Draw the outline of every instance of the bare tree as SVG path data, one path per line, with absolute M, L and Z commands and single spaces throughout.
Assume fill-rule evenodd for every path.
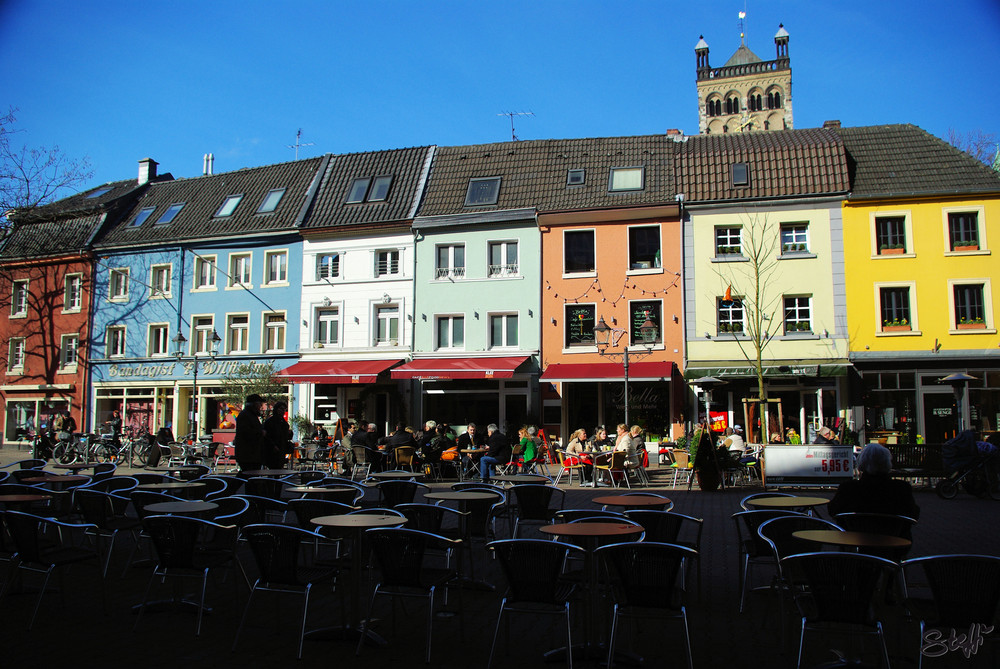
M 30 148 L 25 145 L 18 146 L 14 137 L 23 130 L 15 129 L 17 108 L 10 107 L 6 114 L 0 115 L 0 215 L 12 209 L 33 207 L 52 201 L 68 190 L 78 188 L 94 176 L 88 159 L 74 160 L 67 157 L 57 146 Z M 0 227 L 6 227 L 6 216 L 0 220 Z
M 970 131 L 964 134 L 954 129 L 949 129 L 947 139 L 949 143 L 987 165 L 993 164 L 1000 150 L 1000 137 L 994 133 L 987 133 L 981 130 Z
M 221 400 L 236 407 L 242 407 L 246 397 L 251 394 L 261 395 L 270 405 L 279 400 L 286 401 L 290 406 L 292 398 L 288 395 L 288 383 L 275 375 L 277 370 L 273 362 L 267 363 L 250 363 L 238 365 L 231 374 L 220 380 Z

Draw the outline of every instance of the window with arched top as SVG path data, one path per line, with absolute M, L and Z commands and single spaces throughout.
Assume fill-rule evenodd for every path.
M 726 99 L 726 114 L 738 114 L 740 111 L 740 101 L 738 97 L 733 96 Z
M 751 93 L 748 97 L 748 105 L 749 111 L 760 111 L 763 109 L 762 104 L 762 97 L 760 93 Z
M 777 90 L 773 90 L 767 93 L 767 97 L 768 109 L 777 109 L 782 108 L 781 92 Z
M 707 101 L 706 106 L 706 112 L 707 116 L 718 116 L 722 114 L 722 100 L 716 97 Z

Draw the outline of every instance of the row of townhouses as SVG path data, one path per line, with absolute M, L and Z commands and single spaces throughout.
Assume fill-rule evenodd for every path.
M 700 415 L 690 381 L 707 375 L 723 380 L 710 408 L 737 424 L 746 419 L 744 400 L 756 394 L 756 343 L 766 342 L 760 356 L 769 397 L 781 400 L 780 419 L 808 439 L 821 424 L 846 425 L 864 439 L 887 434 L 902 440 L 942 441 L 960 417 L 979 430 L 996 431 L 1000 420 L 1000 352 L 992 280 L 1000 271 L 991 251 L 1000 247 L 1000 176 L 965 154 L 911 124 L 845 128 L 832 121 L 821 128 L 686 136 L 678 134 L 421 147 L 322 157 L 182 179 L 159 173 L 153 159 L 140 160 L 138 179 L 114 182 L 30 211 L 12 212 L 0 252 L 3 440 L 13 443 L 50 422 L 53 412 L 71 410 L 84 429 L 93 429 L 120 408 L 128 425 L 153 430 L 169 422 L 180 435 L 196 420 L 200 432 L 223 434 L 234 408 L 221 401 L 221 382 L 242 366 L 273 366 L 293 397 L 291 413 L 326 425 L 345 418 L 366 418 L 384 432 L 397 420 L 541 425 L 555 437 L 599 424 L 640 423 L 653 436 L 667 437 Z M 960 403 L 941 378 L 958 371 L 975 378 L 958 387 Z M 597 346 L 603 327 L 610 327 L 610 346 Z

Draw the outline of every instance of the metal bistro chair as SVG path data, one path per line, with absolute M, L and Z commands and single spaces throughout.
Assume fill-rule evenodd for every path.
M 703 526 L 703 519 L 669 511 L 661 511 L 645 509 L 637 509 L 625 511 L 626 517 L 642 525 L 645 531 L 644 541 L 679 545 L 691 549 L 695 552 L 685 560 L 684 580 L 683 585 L 687 590 L 687 572 L 692 562 L 698 566 L 696 577 L 699 595 L 701 591 L 701 545 Z
M 757 530 L 762 523 L 773 518 L 788 515 L 803 515 L 796 512 L 779 509 L 739 511 L 731 516 L 735 523 L 739 544 L 740 576 L 740 599 L 739 612 L 743 612 L 747 593 L 752 589 L 750 585 L 753 566 L 766 566 L 774 573 L 774 558 L 769 544 L 758 534 Z M 763 586 L 769 590 L 771 585 Z
M 670 466 L 674 472 L 672 484 L 672 488 L 676 488 L 679 481 L 683 485 L 689 485 L 694 474 L 689 452 L 676 449 L 670 452 L 673 462 Z
M 574 471 L 577 472 L 578 483 L 582 482 L 583 478 L 582 474 L 583 470 L 586 465 L 577 458 L 576 462 L 572 464 L 567 463 L 567 457 L 565 451 L 560 450 L 556 450 L 559 468 L 559 472 L 556 477 L 554 485 L 558 485 L 563 474 L 568 474 L 567 485 L 572 485 Z
M 609 484 L 613 487 L 619 487 L 623 480 L 630 489 L 625 468 L 628 455 L 625 451 L 614 451 L 610 453 L 603 453 L 595 456 L 595 483 L 600 478 L 602 473 L 606 473 Z
M 555 512 L 564 508 L 565 490 L 558 488 L 553 485 L 535 484 L 513 485 L 508 491 L 511 501 L 511 513 L 514 519 L 514 526 L 512 532 L 512 537 L 517 538 L 520 527 L 524 524 L 544 525 L 551 523 Z M 553 508 L 553 501 L 557 501 L 557 505 Z
M 679 618 L 683 623 L 685 647 L 688 669 L 693 669 L 693 663 L 686 608 L 683 600 L 685 593 L 682 586 L 684 565 L 696 553 L 693 549 L 671 544 L 651 542 L 629 542 L 600 547 L 595 552 L 595 558 L 601 559 L 607 567 L 611 577 L 614 604 L 611 631 L 608 644 L 607 668 L 612 669 L 614 658 L 614 651 L 619 618 L 624 616 L 646 619 L 652 610 L 667 618 Z M 662 636 L 658 636 L 658 641 L 662 643 Z

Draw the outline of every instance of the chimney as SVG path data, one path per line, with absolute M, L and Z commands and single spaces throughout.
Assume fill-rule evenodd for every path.
M 207 174 L 210 175 L 214 174 L 214 153 L 208 153 L 208 169 Z
M 156 178 L 157 174 L 157 162 L 150 158 L 144 158 L 139 161 L 138 184 L 140 186 L 145 184 Z
M 683 132 L 679 129 L 673 128 L 671 128 L 666 130 L 666 135 L 669 136 L 679 136 L 683 135 Z
M 841 128 L 841 120 L 828 120 L 824 122 L 822 127 L 825 129 L 837 129 Z

